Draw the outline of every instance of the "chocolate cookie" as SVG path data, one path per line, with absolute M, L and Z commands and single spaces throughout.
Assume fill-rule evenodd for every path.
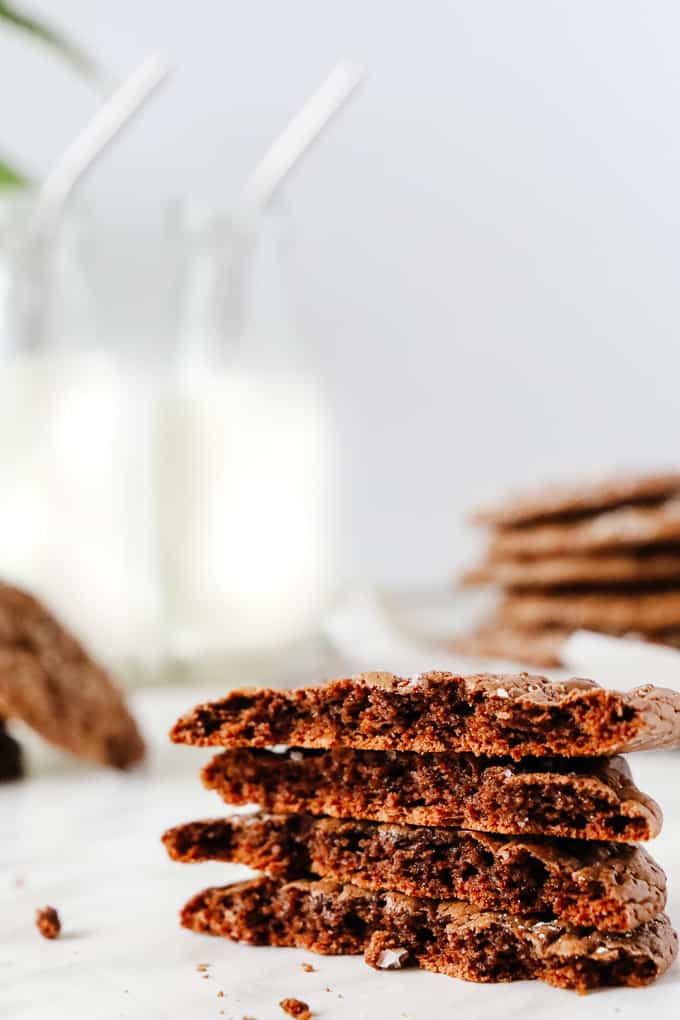
M 680 499 L 675 499 L 650 507 L 625 507 L 582 519 L 512 528 L 500 529 L 494 533 L 489 546 L 489 559 L 507 559 L 570 556 L 601 551 L 661 545 L 680 542 Z
M 123 768 L 140 760 L 144 752 L 143 741 L 121 694 L 114 686 L 105 671 L 91 659 L 75 638 L 58 623 L 39 602 L 24 592 L 0 583 L 0 715 L 21 719 L 50 742 L 77 755 L 102 764 Z
M 286 884 L 262 877 L 245 883 L 205 890 L 187 903 L 180 918 L 185 928 L 256 945 L 292 946 L 323 954 L 365 954 L 366 962 L 379 969 L 397 969 L 412 965 L 471 981 L 488 982 L 535 979 L 581 992 L 607 985 L 642 986 L 656 979 L 668 968 L 677 954 L 677 938 L 665 913 L 624 934 L 605 933 L 585 928 L 574 928 L 562 922 L 523 918 L 477 908 L 461 902 L 407 897 L 395 892 L 379 893 L 327 881 L 300 881 Z
M 505 911 L 519 915 L 538 914 L 556 917 L 568 923 L 610 931 L 628 931 L 655 917 L 664 908 L 666 883 L 663 871 L 643 848 L 623 844 L 494 835 L 452 828 L 402 825 L 296 815 L 258 813 L 190 823 L 167 830 L 162 839 L 171 858 L 184 862 L 215 860 L 238 863 L 289 880 L 314 875 L 380 892 L 392 890 L 408 895 L 468 901 L 480 909 Z
M 603 755 L 680 743 L 680 693 L 646 686 L 624 694 L 603 689 L 587 679 L 556 682 L 528 674 L 494 676 L 485 674 L 464 677 L 444 672 L 429 672 L 404 679 L 389 673 L 367 673 L 300 690 L 238 689 L 219 701 L 200 705 L 177 722 L 170 734 L 173 741 L 201 746 L 269 746 L 285 744 L 303 747 L 350 747 L 370 749 L 429 751 L 469 751 L 475 754 L 523 756 L 553 754 L 568 756 Z
M 203 785 L 214 790 L 229 804 L 257 803 L 267 811 L 319 815 L 419 825 L 452 826 L 489 832 L 522 835 L 531 834 L 623 842 L 650 840 L 660 832 L 662 816 L 658 805 L 635 787 L 624 758 L 574 759 L 494 759 L 465 754 L 360 751 L 341 748 L 327 751 L 290 750 L 284 753 L 240 748 L 221 753 L 202 770 Z
M 566 593 L 514 593 L 507 596 L 499 609 L 498 614 L 502 622 L 515 628 L 534 630 L 544 627 L 556 626 L 568 629 L 582 629 L 603 630 L 610 634 L 643 633 L 657 633 L 666 629 L 680 629 L 680 590 L 668 591 L 621 593 L 616 592 Z
M 658 502 L 680 493 L 680 472 L 668 472 L 651 475 L 621 477 L 577 485 L 557 485 L 544 488 L 536 492 L 510 499 L 498 505 L 477 511 L 473 516 L 474 522 L 495 527 L 513 527 L 544 520 L 582 515 L 628 504 L 644 504 Z
M 542 559 L 488 560 L 467 572 L 462 579 L 465 585 L 496 585 L 508 589 L 547 589 L 568 587 L 573 588 L 612 585 L 637 585 L 659 581 L 680 581 L 680 551 L 644 554 L 633 551 L 611 554 L 549 557 Z
M 544 668 L 558 668 L 561 664 L 560 650 L 563 644 L 573 631 L 568 629 L 555 627 L 530 630 L 513 627 L 494 619 L 469 633 L 459 637 L 449 643 L 451 650 L 462 655 L 484 659 L 494 659 L 528 666 Z
M 449 643 L 451 650 L 467 656 L 480 658 L 484 660 L 499 660 L 524 666 L 547 668 L 560 668 L 563 664 L 561 653 L 562 646 L 575 630 L 555 626 L 531 628 L 510 625 L 495 617 L 471 633 L 460 637 Z M 673 629 L 646 634 L 627 632 L 623 637 L 674 648 L 680 648 L 680 631 Z M 606 628 L 598 627 L 598 632 L 608 634 Z

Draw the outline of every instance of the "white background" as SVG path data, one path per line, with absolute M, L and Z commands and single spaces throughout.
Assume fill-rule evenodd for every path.
M 133 344 L 158 327 L 157 269 L 163 255 L 158 224 L 166 200 L 183 193 L 218 200 L 234 192 L 271 137 L 340 55 L 353 54 L 365 64 L 370 78 L 350 113 L 341 119 L 291 182 L 286 199 L 295 237 L 294 290 L 298 321 L 332 397 L 339 430 L 343 489 L 341 554 L 346 574 L 390 582 L 443 580 L 465 555 L 460 520 L 469 503 L 497 490 L 570 473 L 671 461 L 677 456 L 680 298 L 677 285 L 680 208 L 680 8 L 670 0 L 427 0 L 420 2 L 222 0 L 61 0 L 58 5 L 41 0 L 30 9 L 49 14 L 119 75 L 156 46 L 173 53 L 178 70 L 170 86 L 90 179 L 86 195 L 103 229 L 106 279 L 100 289 L 102 329 Z M 38 176 L 96 105 L 97 96 L 49 54 L 6 32 L 0 35 L 0 146 Z

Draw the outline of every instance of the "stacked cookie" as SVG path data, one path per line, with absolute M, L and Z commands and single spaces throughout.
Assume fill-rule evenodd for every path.
M 454 643 L 457 650 L 467 654 L 508 659 L 541 666 L 560 666 L 560 646 L 573 630 L 587 629 L 614 635 L 631 635 L 680 648 L 680 474 L 670 473 L 644 477 L 623 478 L 569 489 L 552 488 L 475 514 L 473 520 L 492 529 L 485 560 L 465 576 L 466 583 L 496 585 L 504 595 L 498 609 L 479 629 Z
M 636 787 L 621 752 L 677 744 L 680 740 L 680 694 L 647 686 L 622 695 L 581 679 L 558 683 L 527 675 L 462 677 L 434 671 L 405 679 L 389 674 L 367 674 L 298 690 L 247 689 L 198 707 L 177 722 L 170 735 L 174 742 L 225 748 L 203 770 L 203 783 L 230 805 L 260 804 L 261 813 L 185 823 L 162 837 L 170 855 L 178 861 L 237 861 L 266 873 L 253 881 L 203 890 L 183 908 L 184 927 L 249 943 L 300 947 L 322 953 L 364 953 L 367 962 L 379 968 L 419 967 L 478 982 L 535 978 L 580 992 L 600 985 L 646 985 L 666 970 L 677 953 L 677 938 L 665 913 L 665 875 L 639 843 L 656 835 L 661 827 L 661 809 Z

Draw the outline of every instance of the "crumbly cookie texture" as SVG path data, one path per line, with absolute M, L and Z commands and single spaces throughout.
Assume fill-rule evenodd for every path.
M 509 499 L 496 505 L 477 511 L 472 517 L 476 523 L 497 527 L 515 527 L 542 520 L 585 514 L 623 505 L 660 501 L 680 493 L 680 474 L 675 471 L 650 475 L 619 477 L 585 484 L 547 487 L 535 492 Z
M 497 910 L 512 914 L 553 916 L 579 927 L 591 927 L 606 931 L 629 931 L 654 918 L 665 906 L 666 875 L 645 850 L 635 845 L 528 837 L 499 836 L 447 827 L 397 825 L 349 819 L 317 818 L 307 815 L 261 813 L 187 823 L 167 831 L 162 839 L 171 858 L 184 862 L 215 860 L 239 863 L 287 881 L 313 875 L 379 892 L 394 891 L 407 895 L 467 901 L 482 910 Z
M 625 634 L 632 631 L 654 634 L 661 631 L 680 629 L 680 591 L 634 592 L 619 592 L 613 591 L 591 593 L 513 593 L 506 596 L 498 611 L 500 620 L 515 627 L 533 629 L 549 626 L 557 626 L 573 629 L 579 628 L 601 630 L 614 634 Z
M 262 747 L 284 744 L 310 748 L 349 747 L 364 749 L 468 752 L 481 755 L 510 755 L 518 759 L 530 755 L 599 756 L 627 751 L 680 744 L 680 693 L 647 685 L 622 694 L 582 679 L 552 682 L 543 677 L 521 674 L 459 676 L 444 672 L 426 672 L 405 679 L 390 673 L 367 673 L 317 686 L 288 690 L 262 688 L 237 690 L 218 701 L 199 705 L 177 722 L 170 734 L 173 741 L 201 746 Z
M 680 499 L 676 498 L 655 506 L 628 506 L 587 517 L 560 522 L 540 523 L 519 528 L 500 528 L 493 533 L 489 546 L 488 555 L 490 559 L 525 558 L 586 554 L 601 551 L 643 547 L 651 547 L 680 542 Z
M 257 945 L 293 946 L 324 954 L 364 954 L 368 964 L 381 969 L 396 969 L 412 965 L 472 981 L 489 982 L 535 979 L 580 992 L 607 985 L 647 985 L 665 972 L 677 954 L 677 938 L 665 913 L 629 932 L 617 934 L 573 927 L 557 921 L 525 918 L 480 909 L 461 902 L 407 897 L 395 892 L 378 893 L 324 880 L 282 883 L 265 877 L 231 886 L 207 889 L 189 901 L 182 911 L 182 924 L 189 929 Z
M 0 583 L 0 716 L 19 718 L 50 742 L 77 755 L 101 764 L 124 768 L 140 760 L 144 753 L 144 743 L 123 698 L 106 673 L 86 652 L 74 637 L 35 599 L 18 589 Z
M 550 589 L 637 585 L 660 581 L 680 581 L 680 552 L 664 552 L 643 554 L 624 551 L 616 554 L 554 556 L 537 559 L 488 559 L 466 573 L 461 580 L 466 585 L 497 585 L 506 589 Z
M 495 759 L 466 754 L 361 751 L 342 748 L 324 751 L 290 750 L 284 753 L 241 748 L 222 752 L 203 769 L 203 783 L 231 804 L 256 803 L 270 812 L 301 813 L 417 825 L 452 826 L 482 831 L 520 835 L 532 834 L 624 842 L 652 839 L 660 831 L 662 818 L 659 806 L 634 785 L 625 759 L 620 757 L 591 759 Z

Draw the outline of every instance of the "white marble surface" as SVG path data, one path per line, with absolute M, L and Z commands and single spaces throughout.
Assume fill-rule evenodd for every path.
M 36 747 L 30 780 L 0 787 L 0 1017 L 10 1020 L 162 1020 L 283 1019 L 278 1000 L 289 995 L 304 999 L 322 1020 L 430 1020 L 555 1017 L 561 1020 L 639 1017 L 643 1010 L 660 1020 L 678 1017 L 680 968 L 677 964 L 658 984 L 642 990 L 609 990 L 583 998 L 533 982 L 483 987 L 416 971 L 379 973 L 367 967 L 359 957 L 314 957 L 302 951 L 245 947 L 183 931 L 177 924 L 177 910 L 189 896 L 206 885 L 242 877 L 243 869 L 220 864 L 180 865 L 168 861 L 158 837 L 167 825 L 222 813 L 223 805 L 197 782 L 197 771 L 210 752 L 167 746 L 165 732 L 178 713 L 199 698 L 196 690 L 137 691 L 133 703 L 152 742 L 149 766 L 133 776 L 89 769 Z M 670 875 L 669 914 L 680 923 L 680 753 L 637 754 L 633 763 L 638 784 L 658 799 L 667 813 L 664 832 L 651 849 Z M 35 907 L 55 905 L 63 918 L 63 936 L 53 943 L 40 938 L 33 924 Z M 317 968 L 306 974 L 299 965 L 308 959 Z M 207 979 L 196 969 L 198 963 L 210 964 Z

